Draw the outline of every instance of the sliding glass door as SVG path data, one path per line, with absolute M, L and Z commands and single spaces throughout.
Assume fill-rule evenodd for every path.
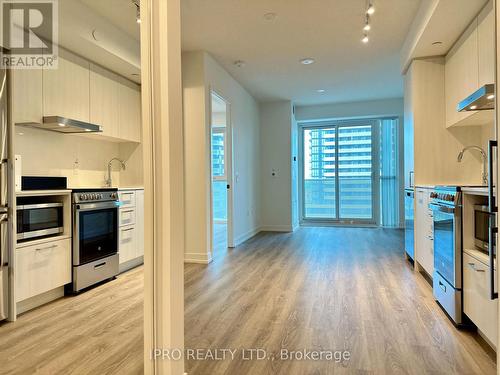
M 378 142 L 376 128 L 377 121 L 371 120 L 358 120 L 354 121 L 337 121 L 326 124 L 309 125 L 301 127 L 302 195 L 302 221 L 332 221 L 340 223 L 376 223 L 376 216 L 378 181 L 375 173 L 378 169 L 377 150 L 375 146 Z

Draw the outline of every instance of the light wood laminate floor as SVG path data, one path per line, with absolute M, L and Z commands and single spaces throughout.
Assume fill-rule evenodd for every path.
M 350 352 L 351 359 L 340 364 L 332 361 L 242 361 L 188 361 L 185 366 L 189 374 L 199 375 L 288 374 L 495 374 L 495 364 L 492 354 L 479 345 L 476 334 L 455 329 L 433 299 L 431 288 L 423 277 L 415 273 L 402 254 L 402 232 L 395 230 L 327 228 L 303 228 L 293 234 L 262 233 L 235 249 L 216 252 L 214 262 L 208 266 L 190 264 L 185 267 L 186 348 L 265 348 L 270 353 L 286 348 L 290 350 L 346 350 Z M 142 267 L 121 276 L 116 280 L 75 297 L 62 299 L 21 316 L 17 323 L 0 325 L 0 374 L 137 374 L 142 372 Z

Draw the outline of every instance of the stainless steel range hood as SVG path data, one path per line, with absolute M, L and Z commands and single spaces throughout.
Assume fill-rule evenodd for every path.
M 102 127 L 99 125 L 89 123 L 64 117 L 58 116 L 43 116 L 43 123 L 15 123 L 19 126 L 24 126 L 62 133 L 74 134 L 77 133 L 91 133 L 102 132 Z
M 495 84 L 486 84 L 478 90 L 458 104 L 457 109 L 458 112 L 474 111 L 485 110 L 491 110 L 495 108 Z

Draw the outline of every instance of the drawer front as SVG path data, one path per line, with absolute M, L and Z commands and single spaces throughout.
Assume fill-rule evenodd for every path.
M 120 263 L 123 263 L 135 258 L 136 258 L 136 228 L 133 226 L 129 226 L 125 227 L 119 227 L 119 253 Z
M 128 207 L 135 207 L 136 202 L 135 191 L 120 191 L 119 193 L 119 197 L 121 204 L 123 208 Z
M 445 310 L 448 315 L 452 318 L 455 323 L 460 324 L 462 323 L 462 296 L 460 291 L 455 289 L 452 285 L 447 282 L 439 273 L 435 271 L 433 275 L 433 293 L 435 298 L 441 305 Z
M 490 300 L 489 295 L 489 272 L 490 268 L 485 264 L 470 256 L 464 252 L 463 277 L 464 305 L 464 312 L 484 334 L 492 344 L 496 347 L 497 343 L 497 327 L 498 317 L 496 300 Z
M 136 222 L 136 212 L 135 208 L 131 207 L 121 207 L 119 211 L 119 226 L 123 226 L 135 224 Z
M 71 282 L 71 239 L 66 239 L 17 249 L 16 252 L 16 300 L 21 301 L 26 299 L 43 293 L 64 285 Z

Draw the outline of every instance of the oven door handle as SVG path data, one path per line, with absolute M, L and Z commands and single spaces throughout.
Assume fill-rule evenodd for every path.
M 86 203 L 78 204 L 75 207 L 76 211 L 81 212 L 87 211 L 91 211 L 103 209 L 115 208 L 119 208 L 121 204 L 119 203 L 121 202 L 113 201 L 111 202 L 90 203 Z
M 435 210 L 441 212 L 450 214 L 454 214 L 455 212 L 455 208 L 453 207 L 446 206 L 433 203 L 430 203 L 429 206 L 432 210 Z

